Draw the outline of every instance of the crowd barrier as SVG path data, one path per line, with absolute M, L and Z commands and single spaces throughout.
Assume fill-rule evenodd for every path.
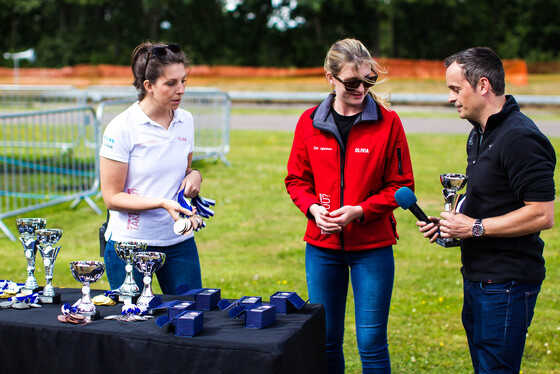
M 96 194 L 99 188 L 97 151 L 100 137 L 94 110 L 88 106 L 76 106 L 71 108 L 8 114 L 0 114 L 0 219 L 18 215 L 41 208 L 68 201 L 73 201 L 72 207 L 84 199 L 99 215 L 101 212 L 90 196 Z M 0 221 L 0 229 L 12 240 L 16 239 L 4 223 Z
M 102 214 L 91 197 L 99 194 L 99 149 L 104 128 L 112 119 L 136 100 L 136 91 L 127 87 L 106 89 L 102 87 L 92 87 L 85 91 L 71 88 L 20 88 L 14 91 L 4 90 L 0 86 L 0 229 L 11 241 L 16 239 L 9 228 L 1 221 L 5 218 L 16 216 L 41 208 L 73 200 L 72 207 L 84 200 L 98 213 Z M 226 156 L 229 151 L 230 121 L 230 100 L 227 94 L 218 90 L 201 89 L 188 91 L 183 97 L 181 107 L 191 112 L 195 123 L 195 145 L 193 160 L 220 159 L 229 166 Z M 40 107 L 51 109 L 35 110 Z
M 226 157 L 230 147 L 230 122 L 231 100 L 225 92 L 215 89 L 205 88 L 201 89 L 191 88 L 183 95 L 181 107 L 193 114 L 195 126 L 195 148 L 193 154 L 193 160 L 210 159 L 219 159 L 225 164 L 229 166 L 230 164 Z M 97 108 L 97 119 L 103 129 L 115 116 L 133 103 L 136 99 L 137 94 L 134 88 L 126 86 L 120 87 L 92 86 L 85 90 L 85 95 L 94 102 L 101 102 Z

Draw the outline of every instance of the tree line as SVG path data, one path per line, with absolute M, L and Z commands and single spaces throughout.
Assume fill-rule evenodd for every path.
M 560 60 L 560 21 L 560 0 L 0 0 L 0 52 L 15 52 L 34 47 L 37 56 L 34 67 L 58 67 L 80 64 L 129 64 L 133 47 L 144 41 L 166 41 L 180 44 L 195 64 L 221 65 L 297 67 L 320 66 L 330 45 L 341 38 L 354 37 L 361 40 L 375 56 L 418 59 L 442 59 L 460 50 L 474 46 L 490 46 L 503 58 L 519 58 L 531 61 Z M 11 61 L 2 59 L 0 65 L 11 66 Z M 23 60 L 20 66 L 32 66 Z

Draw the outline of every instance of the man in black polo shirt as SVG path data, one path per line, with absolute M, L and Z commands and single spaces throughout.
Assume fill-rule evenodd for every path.
M 505 86 L 503 64 L 497 55 L 489 48 L 471 48 L 445 59 L 447 85 L 450 91 L 448 101 L 456 107 L 460 117 L 469 121 L 474 126 L 467 140 L 468 179 L 465 197 L 455 213 L 441 213 L 441 218 L 431 217 L 433 224 L 416 223 L 432 243 L 438 237 L 461 238 L 461 255 L 464 284 L 464 301 L 462 317 L 475 373 L 519 373 L 527 330 L 531 322 L 535 305 L 545 274 L 543 253 L 544 243 L 539 236 L 541 230 L 550 229 L 554 223 L 554 208 L 555 188 L 553 178 L 556 160 L 554 148 L 531 120 L 522 113 L 513 96 L 504 95 Z

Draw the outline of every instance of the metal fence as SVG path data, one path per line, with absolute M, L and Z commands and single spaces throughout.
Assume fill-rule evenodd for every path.
M 219 90 L 208 88 L 194 89 L 190 88 L 182 97 L 181 108 L 187 110 L 193 115 L 195 127 L 195 148 L 193 154 L 193 160 L 210 159 L 219 159 L 229 166 L 230 164 L 226 157 L 230 148 L 230 121 L 231 101 L 228 94 Z M 118 114 L 124 110 L 136 100 L 137 92 L 127 87 L 115 87 L 108 89 L 104 86 L 92 86 L 87 89 L 85 94 L 91 102 L 100 102 L 97 108 L 97 117 L 102 129 Z
M 71 86 L 34 86 L 28 85 L 24 86 L 10 85 L 0 85 L 0 113 L 45 110 L 65 108 L 78 105 L 85 105 L 88 98 L 84 95 L 84 91 Z
M 98 214 L 102 213 L 90 197 L 99 194 L 99 149 L 104 128 L 116 116 L 136 100 L 136 92 L 128 88 L 91 87 L 86 90 L 79 90 L 69 87 L 49 89 L 37 87 L 5 90 L 0 86 L 0 228 L 12 241 L 16 238 L 1 220 L 37 209 L 67 201 L 73 201 L 72 207 L 84 199 Z M 229 166 L 226 156 L 229 151 L 230 112 L 231 104 L 228 94 L 215 89 L 199 89 L 186 91 L 180 107 L 192 112 L 195 124 L 195 146 L 193 160 L 220 159 Z M 43 110 L 32 110 L 38 108 L 50 108 Z M 87 102 L 91 105 L 79 105 Z
M 0 114 L 0 219 L 25 213 L 40 208 L 72 200 L 74 206 L 83 199 L 100 215 L 101 211 L 89 196 L 96 194 L 99 188 L 98 167 L 99 128 L 93 108 L 88 106 L 76 106 L 71 108 L 8 114 Z M 0 229 L 12 240 L 16 240 L 10 231 L 0 220 Z

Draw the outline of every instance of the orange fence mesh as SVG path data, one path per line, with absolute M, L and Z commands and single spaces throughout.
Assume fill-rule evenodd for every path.
M 35 78 L 39 80 L 51 80 L 73 78 L 79 78 L 83 80 L 95 81 L 100 79 L 113 78 L 121 80 L 133 81 L 130 66 L 100 65 L 77 65 L 72 67 L 56 68 L 19 68 L 19 75 L 22 79 L 29 78 Z M 278 78 L 312 76 L 319 76 L 324 75 L 323 67 L 303 68 L 248 67 L 232 66 L 217 66 L 199 65 L 191 67 L 191 77 L 221 77 L 244 78 Z M 378 62 L 387 69 L 388 74 L 392 79 L 399 78 L 432 79 L 445 79 L 445 69 L 442 61 L 426 60 L 412 60 L 385 58 L 379 58 Z M 528 83 L 528 73 L 527 64 L 522 60 L 505 60 L 504 65 L 507 80 L 513 84 L 524 85 Z M 12 78 L 14 74 L 13 69 L 0 67 L 0 78 L 5 81 Z

